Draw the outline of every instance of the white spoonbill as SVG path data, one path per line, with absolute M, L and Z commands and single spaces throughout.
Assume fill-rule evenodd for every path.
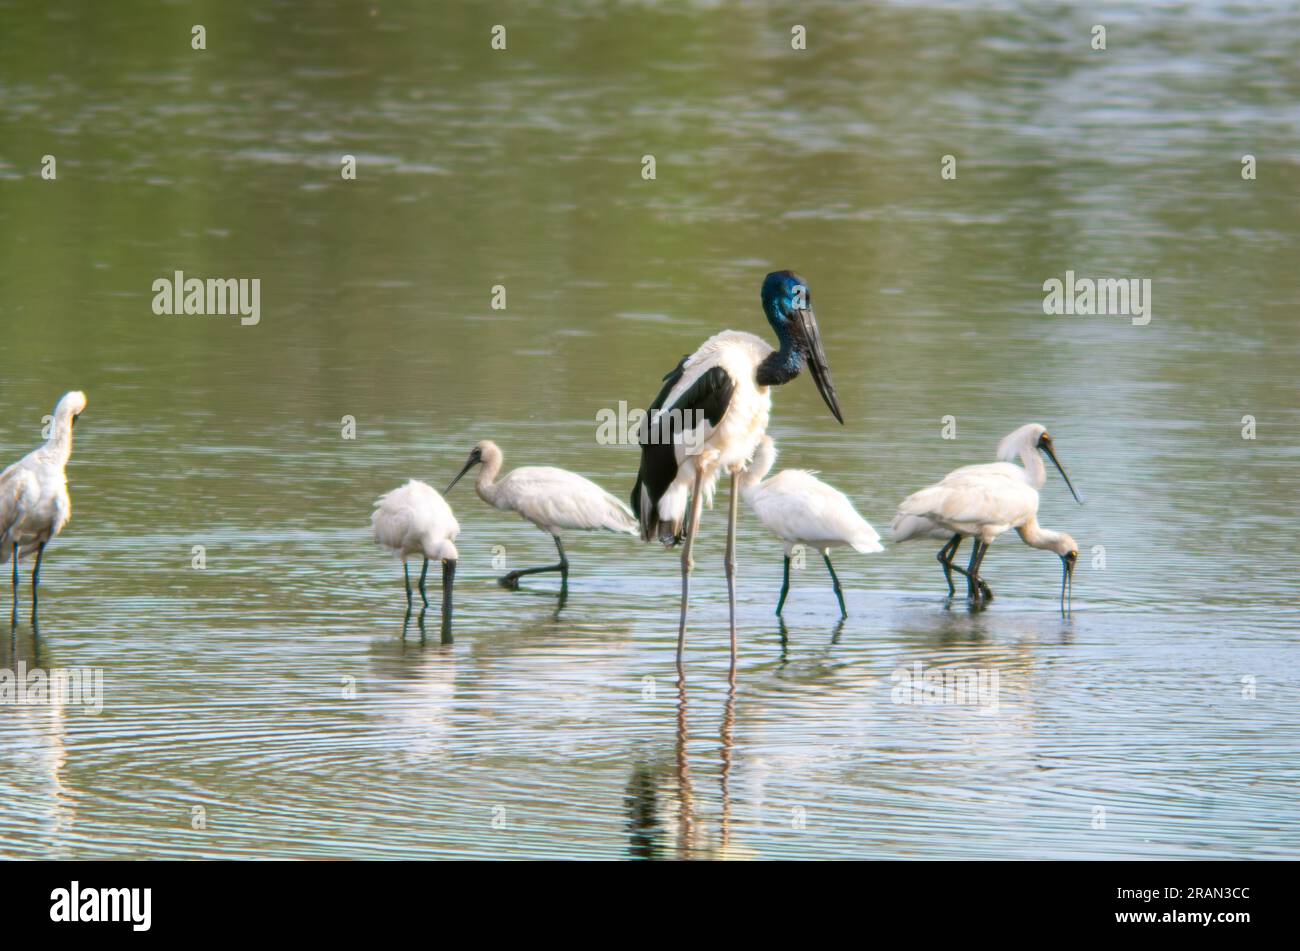
M 452 593 L 458 552 L 453 542 L 461 529 L 449 506 L 440 494 L 425 482 L 411 480 L 404 485 L 385 494 L 376 501 L 371 523 L 375 542 L 400 557 L 403 563 L 408 613 L 413 599 L 407 559 L 412 556 L 423 556 L 423 563 L 418 586 L 424 605 L 429 603 L 425 586 L 429 560 L 442 562 L 442 620 L 444 625 L 449 624 L 452 614 Z
M 883 551 L 878 533 L 861 517 L 844 494 L 818 479 L 811 471 L 787 469 L 765 479 L 775 462 L 777 453 L 772 438 L 764 435 L 760 441 L 752 465 L 740 478 L 742 496 L 764 525 L 785 543 L 784 578 L 775 613 L 780 616 L 789 591 L 791 558 L 797 545 L 819 550 L 830 574 L 842 616 L 848 616 L 841 586 L 829 556 L 830 548 L 849 547 L 863 554 Z
M 979 576 L 980 565 L 994 537 L 1014 527 L 1029 546 L 1056 552 L 1063 560 L 1062 605 L 1077 557 L 1077 547 L 1070 536 L 1040 528 L 1036 520 L 1039 492 L 1047 474 L 1038 450 L 1045 452 L 1061 474 L 1076 501 L 1082 502 L 1055 454 L 1051 438 L 1040 424 L 1028 424 L 1007 435 L 998 446 L 998 456 L 1005 460 L 1019 457 L 1022 467 L 1008 461 L 958 468 L 938 483 L 910 495 L 900 506 L 891 527 L 894 539 L 899 542 L 918 537 L 950 537 L 939 555 L 952 594 L 950 570 L 956 570 L 967 576 L 969 597 L 977 603 L 992 596 Z M 966 571 L 952 564 L 951 559 L 964 536 L 973 538 L 973 551 Z
M 891 536 L 895 543 L 921 538 L 942 539 L 945 543 L 936 556 L 943 570 L 950 597 L 956 594 L 952 579 L 953 570 L 969 578 L 967 570 L 954 563 L 954 558 L 965 535 L 955 534 L 945 527 L 923 517 L 896 515 L 891 526 Z M 1025 447 L 1034 447 L 1044 428 L 1035 424 L 1026 424 L 1002 439 L 999 443 L 995 457 L 1009 462 L 1014 459 L 1021 458 L 1031 483 L 1038 491 L 1045 484 L 1046 472 L 1041 460 L 1032 449 L 1027 453 Z M 988 585 L 981 580 L 978 584 L 984 600 L 993 600 L 993 594 Z
M 0 473 L 0 565 L 13 558 L 13 611 L 16 619 L 19 588 L 18 561 L 35 547 L 36 557 L 32 573 L 32 609 L 34 618 L 37 614 L 39 577 L 44 548 L 70 520 L 71 505 L 65 470 L 71 454 L 75 421 L 86 408 L 87 398 L 82 391 L 70 391 L 61 398 L 54 409 L 52 431 L 46 443 Z
M 711 500 L 719 475 L 725 471 L 731 476 L 725 567 L 728 588 L 732 670 L 736 660 L 735 546 L 739 472 L 749 463 L 768 424 L 771 404 L 770 387 L 790 382 L 808 365 L 820 393 L 836 419 L 843 422 L 806 282 L 790 270 L 768 273 L 761 288 L 762 307 L 780 345 L 778 350 L 753 334 L 726 330 L 708 339 L 664 378 L 665 384 L 650 407 L 640 433 L 641 463 L 631 499 L 645 541 L 655 537 L 668 546 L 685 539 L 681 561 L 682 586 L 677 656 L 679 669 L 683 652 L 693 545 L 704 500 Z
M 575 473 L 555 467 L 533 466 L 516 468 L 499 481 L 495 481 L 503 465 L 502 452 L 494 442 L 486 440 L 476 444 L 464 466 L 448 486 L 447 493 L 473 466 L 482 465 L 475 484 L 476 493 L 485 502 L 499 509 L 515 512 L 553 537 L 560 560 L 556 565 L 514 570 L 499 579 L 501 586 L 516 590 L 520 578 L 527 575 L 556 571 L 561 573 L 562 591 L 567 590 L 569 565 L 561 537 L 563 530 L 603 530 L 636 535 L 636 519 L 623 503 L 591 481 Z

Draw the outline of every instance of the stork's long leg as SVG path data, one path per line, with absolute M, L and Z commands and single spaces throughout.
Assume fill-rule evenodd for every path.
M 737 658 L 736 591 L 736 537 L 738 506 L 738 472 L 733 471 L 731 475 L 729 502 L 728 531 L 725 558 L 724 562 L 728 588 L 731 659 L 731 670 L 734 674 Z
M 829 557 L 829 553 L 824 551 L 823 554 L 824 561 L 829 572 L 833 583 L 833 588 L 840 606 L 842 617 L 847 617 L 847 612 L 842 592 L 842 588 Z
M 11 556 L 13 561 L 12 568 L 12 584 L 13 608 L 16 615 L 18 605 L 19 589 L 19 558 L 20 550 L 18 544 L 13 544 L 11 551 Z
M 429 561 L 425 556 L 418 584 L 419 591 L 421 595 L 424 606 L 427 607 L 429 603 L 426 590 L 426 580 Z
M 689 581 L 692 568 L 692 551 L 695 538 L 697 534 L 702 506 L 702 471 L 697 464 L 691 501 L 690 518 L 690 530 L 686 537 L 681 558 L 682 585 L 677 653 L 677 662 L 680 680 L 682 674 L 682 663 L 689 594 Z
M 500 579 L 499 583 L 504 587 L 517 590 L 519 578 L 528 575 L 558 571 L 562 574 L 562 589 L 567 589 L 569 563 L 561 539 L 559 535 L 553 535 L 560 560 L 557 564 L 553 565 L 511 571 Z
M 33 602 L 32 607 L 33 617 L 35 617 L 37 610 L 39 597 L 38 593 L 40 570 L 45 543 L 38 544 L 38 550 L 32 576 L 32 592 Z
M 784 604 L 788 595 L 790 584 L 790 572 L 791 558 L 787 555 L 784 559 L 783 583 L 775 612 L 778 617 L 781 615 Z

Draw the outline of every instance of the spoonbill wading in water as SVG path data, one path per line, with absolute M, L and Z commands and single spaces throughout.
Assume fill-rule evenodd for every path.
M 32 616 L 37 615 L 39 577 L 44 548 L 70 520 L 71 505 L 65 470 L 71 454 L 75 421 L 86 408 L 87 398 L 81 391 L 65 393 L 55 406 L 51 434 L 46 443 L 0 473 L 0 565 L 13 558 L 13 618 L 17 618 L 19 586 L 19 560 L 35 548 L 36 556 L 32 574 Z
M 427 608 L 426 576 L 430 560 L 440 561 L 442 565 L 442 623 L 449 626 L 452 614 L 452 593 L 458 552 L 453 542 L 461 529 L 449 506 L 440 494 L 424 482 L 413 480 L 383 495 L 376 502 L 371 521 L 375 543 L 399 556 L 403 563 L 408 615 L 413 599 L 407 559 L 413 555 L 424 557 L 418 586 L 423 603 Z
M 762 523 L 785 544 L 783 583 L 775 613 L 780 616 L 789 591 L 791 559 L 799 545 L 820 551 L 831 578 L 842 616 L 848 617 L 840 583 L 829 557 L 830 548 L 849 547 L 863 554 L 883 551 L 878 533 L 859 515 L 845 495 L 817 478 L 814 472 L 788 469 L 764 480 L 775 462 L 777 453 L 772 438 L 764 434 L 757 448 L 752 465 L 740 478 L 741 494 Z
M 1056 456 L 1053 442 L 1043 426 L 1027 423 L 1000 441 L 997 454 L 1002 462 L 962 467 L 948 474 L 941 482 L 916 492 L 901 503 L 890 529 L 895 542 L 921 537 L 949 537 L 938 556 L 952 595 L 952 569 L 967 576 L 968 597 L 977 604 L 993 596 L 978 574 L 989 545 L 1000 534 L 1014 527 L 1028 546 L 1056 552 L 1063 560 L 1062 609 L 1066 610 L 1078 549 L 1071 536 L 1042 528 L 1037 521 L 1038 494 L 1046 479 L 1046 470 L 1038 450 L 1047 454 L 1062 476 L 1076 501 L 1083 504 Z M 973 552 L 965 571 L 951 561 L 964 536 L 973 539 Z M 1019 457 L 1020 467 L 1008 461 Z
M 708 339 L 664 378 L 664 385 L 651 405 L 639 435 L 642 453 L 639 473 L 630 498 L 637 513 L 643 541 L 656 537 L 667 546 L 685 540 L 681 560 L 682 583 L 677 658 L 680 672 L 684 644 L 693 544 L 705 498 L 711 501 L 718 477 L 724 470 L 731 475 L 725 566 L 728 588 L 732 671 L 736 662 L 735 544 L 738 474 L 749 463 L 768 425 L 771 404 L 770 387 L 794 380 L 806 363 L 823 398 L 837 420 L 843 422 L 806 282 L 790 270 L 768 273 L 760 291 L 763 309 L 780 345 L 778 350 L 749 332 L 723 331 Z M 689 497 L 689 521 L 685 521 Z
M 515 570 L 498 579 L 503 588 L 517 589 L 520 577 L 557 570 L 561 573 L 561 591 L 567 590 L 569 565 L 561 537 L 563 530 L 602 530 L 636 535 L 636 519 L 623 503 L 591 481 L 577 474 L 560 468 L 533 466 L 515 469 L 499 481 L 495 481 L 503 465 L 503 455 L 495 443 L 485 440 L 475 446 L 462 469 L 448 486 L 447 493 L 473 466 L 482 465 L 475 484 L 476 493 L 485 502 L 499 509 L 516 512 L 523 518 L 552 536 L 560 559 L 556 565 Z

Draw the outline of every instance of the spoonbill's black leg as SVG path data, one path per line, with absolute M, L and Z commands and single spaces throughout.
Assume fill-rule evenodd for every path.
M 955 595 L 955 589 L 952 578 L 952 572 L 953 568 L 952 561 L 961 542 L 962 538 L 961 534 L 957 533 L 943 546 L 936 556 L 944 572 L 950 598 Z
M 443 562 L 442 571 L 442 621 L 445 628 L 449 624 L 452 617 L 453 604 L 452 595 L 456 564 L 456 560 L 448 560 Z
M 408 610 L 412 602 L 412 591 L 409 573 L 409 566 L 405 558 L 403 560 L 405 588 Z
M 983 602 L 983 591 L 985 587 L 979 577 L 979 571 L 983 560 L 990 546 L 975 539 L 976 549 L 969 567 L 968 583 L 971 599 L 978 603 Z
M 32 591 L 33 597 L 32 612 L 34 618 L 37 612 L 39 595 L 38 593 L 40 570 L 45 543 L 38 544 L 38 550 L 32 576 Z M 17 563 L 15 560 L 15 568 Z
M 418 588 L 421 595 L 424 606 L 427 607 L 429 603 L 426 590 L 426 581 L 428 565 L 428 558 L 424 557 L 422 568 L 418 584 Z
M 842 617 L 847 617 L 847 611 L 842 592 L 842 588 L 827 552 L 823 552 L 824 561 L 829 572 L 833 583 L 833 588 L 840 606 Z
M 953 596 L 955 592 L 950 572 L 955 571 L 967 578 L 969 583 L 969 571 L 954 563 L 953 560 L 960 545 L 962 536 L 958 534 L 939 552 L 938 557 L 944 569 L 949 588 L 949 597 Z M 983 580 L 979 579 L 978 586 L 983 598 L 990 601 L 994 598 L 990 588 Z M 945 559 L 945 551 L 947 551 L 947 555 Z
M 562 542 L 558 535 L 553 536 L 561 560 L 555 565 L 516 570 L 510 572 L 499 580 L 499 585 L 515 591 L 518 587 L 518 582 L 521 577 L 534 574 L 558 571 L 562 574 L 562 589 L 567 589 L 568 570 L 569 566 Z
M 982 542 L 977 538 L 972 538 L 972 544 L 973 546 L 966 573 L 968 592 L 967 597 L 971 600 L 977 600 L 975 581 L 975 571 L 981 548 Z
M 789 592 L 790 582 L 790 572 L 791 558 L 787 555 L 784 559 L 784 568 L 783 583 L 775 613 L 778 617 L 781 615 L 783 607 Z

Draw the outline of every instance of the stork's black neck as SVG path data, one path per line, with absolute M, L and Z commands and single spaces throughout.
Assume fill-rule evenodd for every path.
M 794 348 L 788 340 L 783 340 L 781 348 L 768 355 L 758 366 L 756 372 L 756 383 L 766 386 L 785 384 L 799 375 L 802 369 L 802 358 L 798 350 Z

